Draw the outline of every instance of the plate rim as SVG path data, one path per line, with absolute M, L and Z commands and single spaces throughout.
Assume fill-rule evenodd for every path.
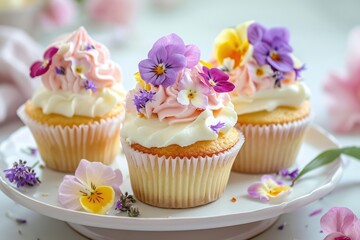
M 294 199 L 277 204 L 269 204 L 267 208 L 258 209 L 254 211 L 243 212 L 223 215 L 207 216 L 163 218 L 133 218 L 125 216 L 107 215 L 98 215 L 80 211 L 76 211 L 45 203 L 24 194 L 13 187 L 0 175 L 0 189 L 9 197 L 14 201 L 34 211 L 49 217 L 72 223 L 95 227 L 124 230 L 147 231 L 179 231 L 196 230 L 225 227 L 244 224 L 263 220 L 279 216 L 282 214 L 290 212 L 298 208 L 306 205 L 316 200 L 332 191 L 340 180 L 343 172 L 343 159 L 340 157 L 328 166 L 335 168 L 334 173 L 329 182 L 317 188 L 306 194 Z M 326 138 L 335 146 L 340 146 L 336 138 L 318 125 L 311 124 L 309 131 L 314 131 Z M 0 145 L 1 146 L 15 134 L 27 127 L 24 126 L 11 133 Z M 0 158 L 0 162 L 4 159 L 1 151 Z

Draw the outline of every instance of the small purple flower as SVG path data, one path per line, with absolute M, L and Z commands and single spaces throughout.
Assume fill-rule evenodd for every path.
M 219 121 L 218 123 L 214 125 L 210 125 L 211 130 L 215 132 L 217 134 L 220 132 L 218 131 L 226 125 L 224 124 L 226 123 L 222 122 Z
M 288 177 L 292 180 L 296 178 L 299 173 L 299 169 L 297 168 L 292 171 L 287 170 L 289 169 L 283 169 L 280 171 L 280 175 L 284 178 Z
M 206 84 L 210 87 L 212 87 L 216 92 L 220 93 L 227 92 L 231 92 L 235 87 L 236 86 L 227 80 L 229 80 L 229 76 L 221 70 L 217 68 L 212 68 L 210 69 L 205 66 L 203 66 L 203 73 L 199 73 L 204 79 Z
M 55 73 L 59 75 L 65 75 L 65 68 L 61 66 L 59 67 L 55 67 Z
M 140 109 L 145 108 L 146 103 L 153 100 L 153 96 L 155 95 L 155 92 L 149 91 L 144 90 L 146 89 L 140 89 L 138 95 L 135 95 L 134 99 L 133 100 L 135 105 L 138 112 L 140 112 Z
M 115 208 L 115 210 L 118 210 L 123 209 L 123 201 L 121 200 L 117 200 Z
M 90 44 L 91 43 L 86 43 L 85 47 L 84 45 L 84 50 L 87 51 L 94 49 L 95 49 L 94 45 Z
M 300 68 L 294 68 L 295 74 L 295 78 L 296 80 L 300 78 L 301 78 L 301 72 L 304 70 L 306 70 L 306 67 L 304 63 Z
M 42 61 L 36 61 L 35 64 L 34 62 L 30 68 L 30 77 L 33 78 L 45 74 L 49 69 L 51 65 L 53 56 L 58 52 L 59 48 L 55 47 L 50 47 L 50 48 L 46 50 L 43 57 L 45 59 Z
M 24 186 L 24 185 L 33 186 L 40 182 L 40 181 L 36 175 L 36 174 L 32 167 L 26 166 L 26 161 L 19 160 L 19 163 L 15 162 L 12 168 L 4 170 L 5 176 L 11 183 L 15 182 L 16 183 L 18 188 Z
M 186 67 L 191 68 L 195 66 L 199 62 L 200 56 L 200 50 L 194 45 L 185 45 L 182 39 L 178 35 L 174 34 L 169 35 L 161 38 L 155 42 L 151 50 L 149 51 L 147 59 L 141 61 L 138 66 L 141 77 L 146 83 L 156 86 L 163 85 L 161 86 L 167 87 L 173 85 L 178 77 L 178 73 Z
M 268 64 L 274 69 L 283 72 L 288 72 L 293 70 L 294 66 L 293 61 L 290 55 L 292 49 L 289 43 L 289 31 L 285 28 L 275 28 L 267 29 L 258 23 L 254 23 L 249 26 L 248 31 L 248 37 L 249 41 L 254 47 L 254 56 L 257 62 L 261 65 Z
M 87 79 L 84 83 L 84 87 L 86 90 L 90 90 L 89 89 L 93 91 L 94 92 L 96 92 L 97 88 L 94 82 L 88 79 L 88 81 Z

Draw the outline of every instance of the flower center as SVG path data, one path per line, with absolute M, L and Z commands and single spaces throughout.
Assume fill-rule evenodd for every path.
M 275 61 L 281 61 L 281 57 L 280 56 L 277 52 L 272 50 L 270 53 L 271 60 L 272 59 Z
M 108 210 L 110 209 L 114 202 L 115 194 L 115 193 L 112 187 L 108 186 L 103 186 L 95 187 L 92 186 L 91 190 L 86 192 L 80 191 L 84 195 L 80 198 L 80 202 L 83 208 L 87 211 L 94 213 L 98 213 L 103 214 Z
M 157 65 L 155 69 L 152 71 L 154 71 L 156 75 L 160 75 L 164 74 L 166 69 L 165 68 L 164 64 L 160 64 L 158 65 Z
M 283 186 L 278 186 L 276 187 L 275 187 L 269 190 L 269 195 L 274 196 L 276 196 L 283 192 L 288 191 L 289 189 L 289 187 Z
M 45 59 L 43 62 L 41 67 L 43 68 L 47 67 L 49 63 L 49 59 Z
M 209 84 L 212 86 L 216 86 L 216 82 L 212 79 L 209 79 Z
M 264 74 L 264 70 L 260 67 L 259 66 L 256 70 L 256 76 L 258 77 L 262 77 Z
M 195 96 L 196 92 L 192 90 L 189 90 L 188 93 L 188 95 L 187 95 L 190 100 L 195 98 Z
M 76 65 L 75 72 L 79 75 L 83 74 L 84 70 L 85 69 L 81 66 L 77 66 Z

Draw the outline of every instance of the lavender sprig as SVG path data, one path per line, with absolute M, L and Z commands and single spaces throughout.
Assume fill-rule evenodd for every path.
M 37 176 L 33 168 L 33 167 L 37 166 L 35 165 L 31 167 L 30 166 L 26 166 L 27 162 L 25 161 L 19 160 L 19 164 L 18 162 L 14 162 L 13 167 L 9 169 L 4 169 L 5 177 L 12 183 L 16 183 L 17 188 L 22 187 L 26 185 L 29 186 L 33 186 L 41 182 Z
M 131 205 L 136 202 L 135 198 L 131 195 L 128 194 L 128 192 L 125 192 L 125 194 L 121 194 L 120 197 L 121 198 L 117 201 L 115 209 L 118 210 L 120 210 L 122 212 L 127 212 L 128 216 L 131 217 L 135 217 L 139 216 L 140 213 L 138 208 L 135 208 Z

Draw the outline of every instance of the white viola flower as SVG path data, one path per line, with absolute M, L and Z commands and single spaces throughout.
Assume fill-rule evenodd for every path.
M 223 60 L 223 64 L 221 68 L 224 72 L 225 71 L 229 72 L 233 70 L 234 69 L 235 61 L 231 58 L 226 58 Z
M 82 80 L 83 79 L 87 79 L 86 75 L 90 69 L 91 65 L 89 61 L 85 58 L 84 58 L 80 60 L 74 59 L 72 60 L 71 69 L 74 75 L 76 76 L 80 76 Z
M 181 89 L 178 94 L 177 96 L 177 100 L 180 104 L 184 105 L 188 105 L 191 104 L 195 107 L 201 109 L 205 109 L 207 104 L 208 104 L 208 98 L 206 94 L 206 90 L 207 86 L 205 86 L 202 82 L 198 81 L 193 81 L 189 72 L 185 72 L 179 84 L 179 89 Z

